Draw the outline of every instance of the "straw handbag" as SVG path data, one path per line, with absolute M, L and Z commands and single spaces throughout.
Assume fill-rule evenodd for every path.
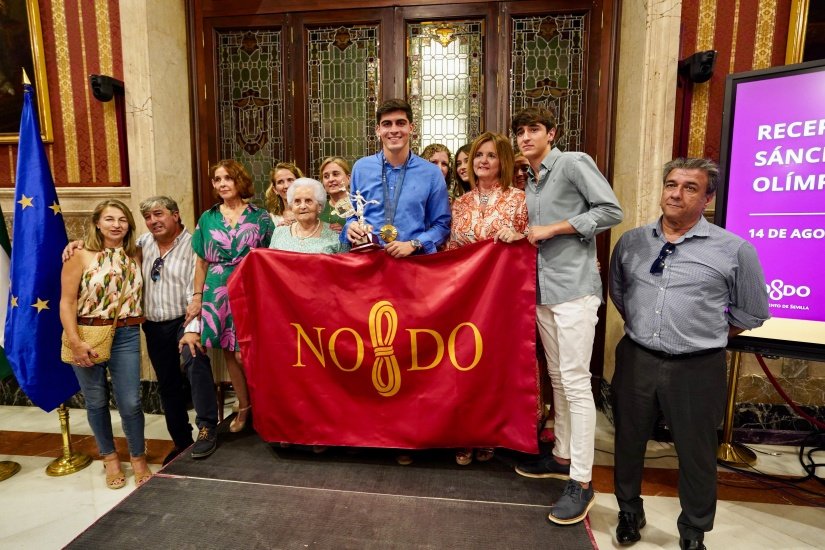
M 92 350 L 98 355 L 91 360 L 95 365 L 110 360 L 113 340 L 120 311 L 125 300 L 125 292 L 123 291 L 126 277 L 124 276 L 123 283 L 120 288 L 120 299 L 115 312 L 114 318 L 110 324 L 97 326 L 91 325 L 82 325 L 78 324 L 77 328 L 80 339 L 90 345 Z M 69 364 L 74 364 L 74 358 L 73 351 L 69 343 L 65 330 L 62 335 L 61 358 L 62 361 Z

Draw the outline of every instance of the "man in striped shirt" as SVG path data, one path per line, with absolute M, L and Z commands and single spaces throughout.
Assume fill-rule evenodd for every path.
M 188 378 L 199 433 L 191 452 L 192 458 L 206 458 L 217 448 L 217 426 L 218 418 L 216 394 L 210 360 L 201 347 L 199 321 L 194 320 L 184 327 L 187 306 L 193 295 L 195 256 L 191 243 L 191 235 L 182 224 L 177 203 L 167 196 L 154 196 L 141 202 L 139 207 L 149 232 L 136 239 L 141 259 L 144 294 L 143 310 L 146 318 L 143 327 L 147 345 L 147 351 L 158 380 L 158 387 L 168 430 L 175 446 L 163 461 L 165 465 L 193 443 L 188 414 L 189 397 L 186 391 L 184 373 Z M 63 261 L 72 255 L 74 249 L 83 247 L 83 241 L 73 241 L 64 249 Z
M 677 522 L 682 549 L 704 549 L 704 533 L 712 529 L 716 505 L 716 430 L 722 420 L 726 401 L 726 347 L 729 337 L 760 326 L 770 317 L 764 276 L 754 247 L 743 239 L 705 220 L 703 212 L 716 193 L 720 170 L 711 160 L 678 158 L 665 165 L 661 201 L 662 216 L 652 224 L 628 231 L 617 242 L 610 264 L 610 296 L 624 320 L 626 334 L 616 348 L 616 370 L 612 381 L 615 425 L 615 491 L 619 507 L 617 534 L 618 544 L 629 545 L 641 539 L 639 531 L 645 524 L 641 487 L 646 446 L 660 408 L 670 428 L 679 457 L 679 493 L 682 510 Z
M 191 245 L 191 235 L 182 224 L 178 206 L 174 200 L 165 196 L 155 196 L 140 202 L 140 210 L 149 232 L 140 236 L 136 241 L 142 252 L 142 270 L 144 282 L 144 312 L 147 320 L 143 325 L 149 356 L 156 373 L 168 431 L 176 448 L 165 458 L 164 465 L 193 443 L 192 432 L 187 410 L 188 396 L 185 390 L 184 372 L 188 378 L 199 432 L 191 453 L 192 458 L 205 458 L 213 453 L 217 444 L 217 406 L 213 376 L 210 361 L 198 344 L 178 345 L 184 333 L 199 333 L 198 321 L 194 321 L 184 328 L 186 308 L 193 295 L 195 255 Z

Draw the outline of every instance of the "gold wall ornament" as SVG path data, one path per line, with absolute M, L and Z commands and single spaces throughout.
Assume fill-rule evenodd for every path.
M 46 468 L 46 474 L 54 477 L 67 475 L 78 472 L 91 464 L 92 460 L 89 456 L 81 453 L 73 452 L 71 447 L 69 423 L 69 409 L 62 403 L 58 409 L 63 443 L 63 451 L 61 457 L 51 462 Z
M 472 370 L 482 361 L 484 345 L 481 331 L 474 323 L 467 321 L 458 324 L 447 334 L 442 334 L 435 330 L 427 328 L 405 328 L 410 337 L 409 348 L 409 365 L 407 372 L 432 370 L 444 362 L 445 357 L 451 366 L 462 373 Z M 325 342 L 326 327 L 314 326 L 309 332 L 299 323 L 289 323 L 296 330 L 295 359 L 291 367 L 307 367 L 305 360 L 311 357 L 305 353 L 302 357 L 302 351 L 306 348 L 322 368 L 326 368 L 327 356 L 340 371 L 347 373 L 356 372 L 364 362 L 366 351 L 365 343 L 361 333 L 350 327 L 341 327 L 332 332 Z M 370 310 L 367 326 L 374 359 L 372 374 L 373 385 L 380 395 L 390 397 L 399 392 L 401 385 L 401 366 L 396 355 L 396 337 L 399 315 L 390 301 L 382 300 L 374 304 Z M 352 365 L 344 364 L 337 351 L 340 338 L 352 338 L 355 344 L 355 356 Z M 472 359 L 466 365 L 460 363 L 459 352 L 469 352 L 470 345 L 462 346 L 458 341 L 459 333 L 463 330 L 472 334 Z M 421 338 L 430 340 L 429 345 L 421 346 Z M 426 357 L 422 360 L 422 353 L 426 349 Z
M 447 24 L 442 24 L 436 27 L 426 27 L 425 32 L 431 39 L 440 43 L 442 47 L 447 47 L 451 42 L 457 38 L 456 29 L 454 26 Z

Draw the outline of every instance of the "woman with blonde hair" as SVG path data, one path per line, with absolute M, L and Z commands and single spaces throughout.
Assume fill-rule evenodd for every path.
M 340 233 L 345 223 L 347 218 L 355 214 L 350 200 L 349 189 L 351 170 L 349 163 L 345 159 L 334 156 L 323 159 L 320 168 L 321 181 L 329 198 L 319 218 L 330 226 L 330 230 Z
M 78 249 L 64 264 L 61 277 L 60 316 L 65 336 L 72 353 L 74 371 L 85 399 L 88 419 L 104 462 L 106 484 L 111 490 L 125 487 L 126 479 L 115 448 L 109 404 L 107 377 L 108 370 L 127 442 L 136 485 L 144 484 L 152 475 L 146 461 L 144 433 L 144 418 L 140 398 L 140 324 L 144 319 L 141 306 L 143 283 L 135 239 L 135 222 L 129 208 L 119 200 L 111 199 L 99 202 L 87 223 L 83 249 Z M 113 326 L 115 330 L 110 359 L 102 361 L 89 343 L 81 338 L 78 326 Z
M 438 143 L 427 145 L 420 156 L 439 167 L 445 180 L 445 184 L 448 191 L 448 197 L 451 203 L 457 197 L 464 193 L 463 188 L 454 180 L 452 170 L 452 154 L 445 145 Z
M 230 431 L 237 432 L 244 428 L 250 411 L 249 396 L 227 290 L 228 279 L 242 259 L 254 248 L 266 247 L 272 237 L 273 225 L 268 213 L 248 200 L 255 195 L 252 181 L 244 167 L 237 160 L 220 160 L 212 169 L 212 185 L 219 202 L 201 215 L 192 237 L 192 246 L 197 256 L 194 278 L 194 295 L 187 309 L 186 324 L 194 318 L 200 316 L 202 329 L 201 344 L 212 349 L 222 349 L 228 372 L 238 400 L 239 412 L 230 425 Z M 190 343 L 181 339 L 182 345 Z
M 296 164 L 289 162 L 280 162 L 270 171 L 270 184 L 265 192 L 264 199 L 265 206 L 275 226 L 282 225 L 287 225 L 295 221 L 287 207 L 286 196 L 286 192 L 290 185 L 297 179 L 303 177 L 303 173 Z

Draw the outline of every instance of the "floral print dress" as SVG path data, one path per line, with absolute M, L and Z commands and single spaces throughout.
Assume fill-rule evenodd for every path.
M 196 254 L 208 263 L 204 285 L 201 315 L 202 319 L 201 341 L 206 347 L 237 351 L 238 347 L 227 291 L 227 281 L 234 269 L 249 252 L 252 248 L 265 247 L 270 243 L 273 230 L 273 223 L 267 211 L 249 203 L 233 228 L 228 225 L 220 211 L 220 203 L 202 214 L 192 237 L 192 245 Z

